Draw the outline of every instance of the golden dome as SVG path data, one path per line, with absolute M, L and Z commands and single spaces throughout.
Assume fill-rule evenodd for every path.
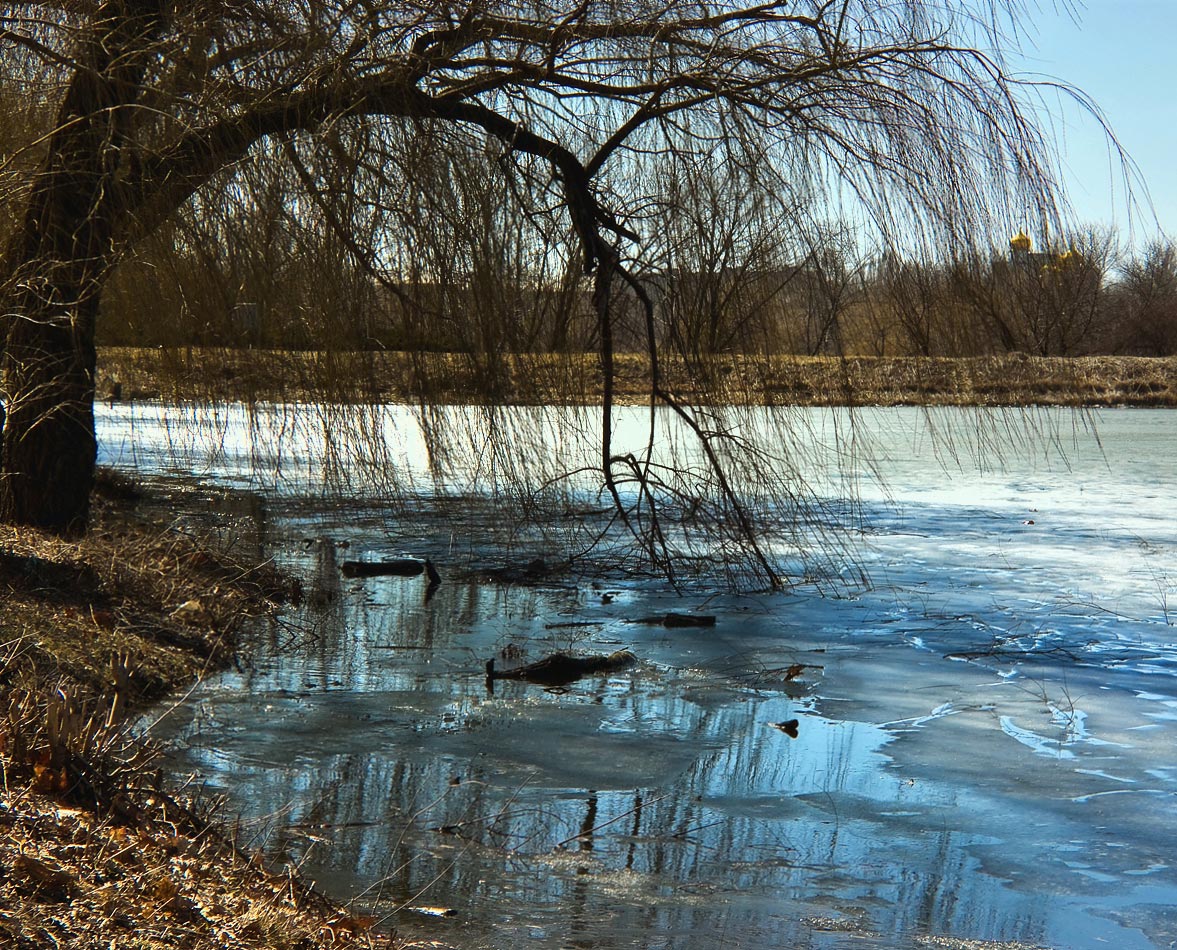
M 1010 245 L 1011 251 L 1027 253 L 1032 249 L 1032 239 L 1020 230 L 1010 241 Z

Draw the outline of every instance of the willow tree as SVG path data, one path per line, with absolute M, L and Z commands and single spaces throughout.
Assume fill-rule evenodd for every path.
M 490 144 L 511 188 L 559 211 L 567 241 L 593 282 L 603 406 L 599 463 L 603 482 L 621 506 L 615 484 L 636 464 L 613 451 L 611 427 L 615 302 L 619 289 L 644 299 L 634 265 L 656 236 L 642 233 L 641 210 L 652 202 L 650 166 L 662 155 L 742 163 L 741 181 L 807 194 L 809 205 L 841 206 L 880 236 L 951 247 L 986 238 L 995 220 L 1004 228 L 1012 209 L 1050 216 L 1056 204 L 1036 93 L 1008 69 L 1025 11 L 1019 0 L 894 0 L 792 0 L 746 6 L 725 0 L 586 0 L 572 5 L 529 0 L 386 3 L 375 0 L 195 0 L 45 0 L 0 5 L 0 79 L 8 105 L 31 96 L 50 105 L 53 117 L 39 135 L 4 148 L 6 205 L 16 209 L 0 265 L 3 431 L 0 465 L 0 519 L 65 532 L 84 531 L 96 454 L 93 412 L 96 316 L 103 287 L 125 253 L 216 182 L 223 183 L 253 154 L 298 164 L 299 174 L 314 180 L 316 148 L 407 148 L 426 136 L 436 148 Z M 649 393 L 694 428 L 733 520 L 751 528 L 704 425 L 662 386 L 653 314 L 648 311 Z M 364 175 L 392 194 L 416 173 L 412 161 L 364 164 Z M 421 187 L 445 188 L 443 175 Z

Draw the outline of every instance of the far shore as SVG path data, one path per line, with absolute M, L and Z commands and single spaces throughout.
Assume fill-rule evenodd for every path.
M 453 353 L 337 352 L 199 347 L 141 348 L 109 347 L 98 351 L 98 398 L 237 401 L 396 402 L 538 404 L 594 404 L 604 396 L 600 360 L 595 354 L 516 354 L 494 358 Z M 972 406 L 1177 407 L 1177 358 L 1105 356 L 1039 357 L 1018 353 L 983 357 L 817 357 L 723 354 L 691 360 L 667 359 L 659 366 L 663 389 L 682 403 L 814 406 Z M 651 398 L 649 358 L 627 353 L 615 357 L 613 400 L 619 404 L 644 403 Z

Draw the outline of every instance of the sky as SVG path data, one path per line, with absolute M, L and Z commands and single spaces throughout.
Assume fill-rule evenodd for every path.
M 1146 187 L 1137 190 L 1142 208 L 1130 215 L 1124 192 L 1122 171 L 1097 123 L 1072 107 L 1063 111 L 1061 123 L 1056 124 L 1068 191 L 1078 222 L 1115 225 L 1123 237 L 1139 245 L 1163 233 L 1177 239 L 1177 0 L 1087 0 L 1071 12 L 1055 8 L 1050 0 L 1041 0 L 1041 8 L 1029 12 L 1024 70 L 1067 81 L 1087 93 L 1100 108 L 1122 146 L 1134 161 Z

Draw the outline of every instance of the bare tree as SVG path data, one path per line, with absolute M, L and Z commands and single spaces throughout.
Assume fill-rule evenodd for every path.
M 1081 233 L 1066 246 L 1050 246 L 1036 253 L 1026 249 L 1010 254 L 974 255 L 954 267 L 954 290 L 968 303 L 997 350 L 1027 352 L 1039 356 L 1072 356 L 1088 351 L 1094 344 L 1106 298 L 1105 279 L 1120 254 L 1114 232 L 1093 228 Z
M 887 309 L 898 329 L 896 342 L 901 352 L 922 356 L 939 355 L 945 336 L 942 320 L 945 294 L 943 277 L 936 269 L 917 261 L 899 261 L 889 257 L 882 262 L 875 277 L 872 288 L 876 304 Z
M 613 450 L 614 306 L 619 290 L 647 299 L 632 273 L 644 245 L 641 225 L 648 165 L 669 154 L 702 155 L 738 140 L 757 188 L 805 191 L 819 204 L 843 204 L 877 231 L 938 246 L 959 246 L 1028 211 L 1046 219 L 1056 214 L 1049 146 L 1034 123 L 1033 88 L 1018 81 L 1003 58 L 1015 40 L 1022 4 L 1013 0 L 867 2 L 860 0 L 704 4 L 685 0 L 587 0 L 568 7 L 532 0 L 397 4 L 352 0 L 163 3 L 158 0 L 98 0 L 92 3 L 11 3 L 0 6 L 1 81 L 7 90 L 33 84 L 56 109 L 48 134 L 23 145 L 32 170 L 19 187 L 22 208 L 0 264 L 0 313 L 5 344 L 0 392 L 7 411 L 0 468 L 0 518 L 69 532 L 84 528 L 95 455 L 93 404 L 97 304 L 113 270 L 130 249 L 258 153 L 297 163 L 312 181 L 344 140 L 357 158 L 356 172 L 392 223 L 407 204 L 459 214 L 424 199 L 449 186 L 445 175 L 427 174 L 421 156 L 460 155 L 498 169 L 525 209 L 549 209 L 592 278 L 603 404 L 599 464 L 604 485 L 625 518 L 638 509 L 651 555 L 661 558 L 656 496 L 643 461 Z M 646 320 L 650 392 L 698 436 L 715 488 L 716 515 L 739 527 L 766 574 L 774 572 L 755 542 L 750 515 L 725 474 L 736 443 L 664 390 L 658 362 L 656 325 Z M 637 478 L 638 502 L 622 501 L 618 479 Z M 470 226 L 498 229 L 503 222 L 489 214 Z
M 1090 352 L 1093 346 L 1107 298 L 1107 277 L 1118 263 L 1121 253 L 1115 233 L 1110 229 L 1090 227 L 1079 233 L 1045 270 L 1043 282 L 1045 289 L 1045 311 L 1049 315 L 1042 328 L 1042 350 L 1045 355 L 1072 356 Z
M 800 317 L 798 340 L 800 351 L 811 356 L 826 354 L 845 355 L 844 322 L 847 313 L 861 296 L 862 266 L 851 235 L 843 232 L 832 231 L 818 234 L 821 243 L 814 247 L 803 260 L 788 291 L 794 310 Z
M 649 188 L 659 203 L 642 228 L 650 234 L 643 255 L 653 271 L 644 278 L 656 298 L 664 345 L 705 371 L 707 358 L 724 352 L 761 350 L 772 335 L 775 312 L 779 309 L 783 292 L 797 271 L 796 262 L 805 256 L 799 226 L 808 214 L 802 203 L 809 198 L 786 189 L 763 189 L 755 156 L 740 151 L 747 141 L 726 140 L 719 151 L 698 156 L 681 151 L 672 152 L 655 165 Z
M 1112 351 L 1153 356 L 1168 356 L 1177 353 L 1177 246 L 1171 241 L 1163 240 L 1150 243 L 1140 255 L 1128 261 L 1113 292 L 1114 303 L 1111 309 L 1112 325 L 1107 328 L 1107 344 Z

